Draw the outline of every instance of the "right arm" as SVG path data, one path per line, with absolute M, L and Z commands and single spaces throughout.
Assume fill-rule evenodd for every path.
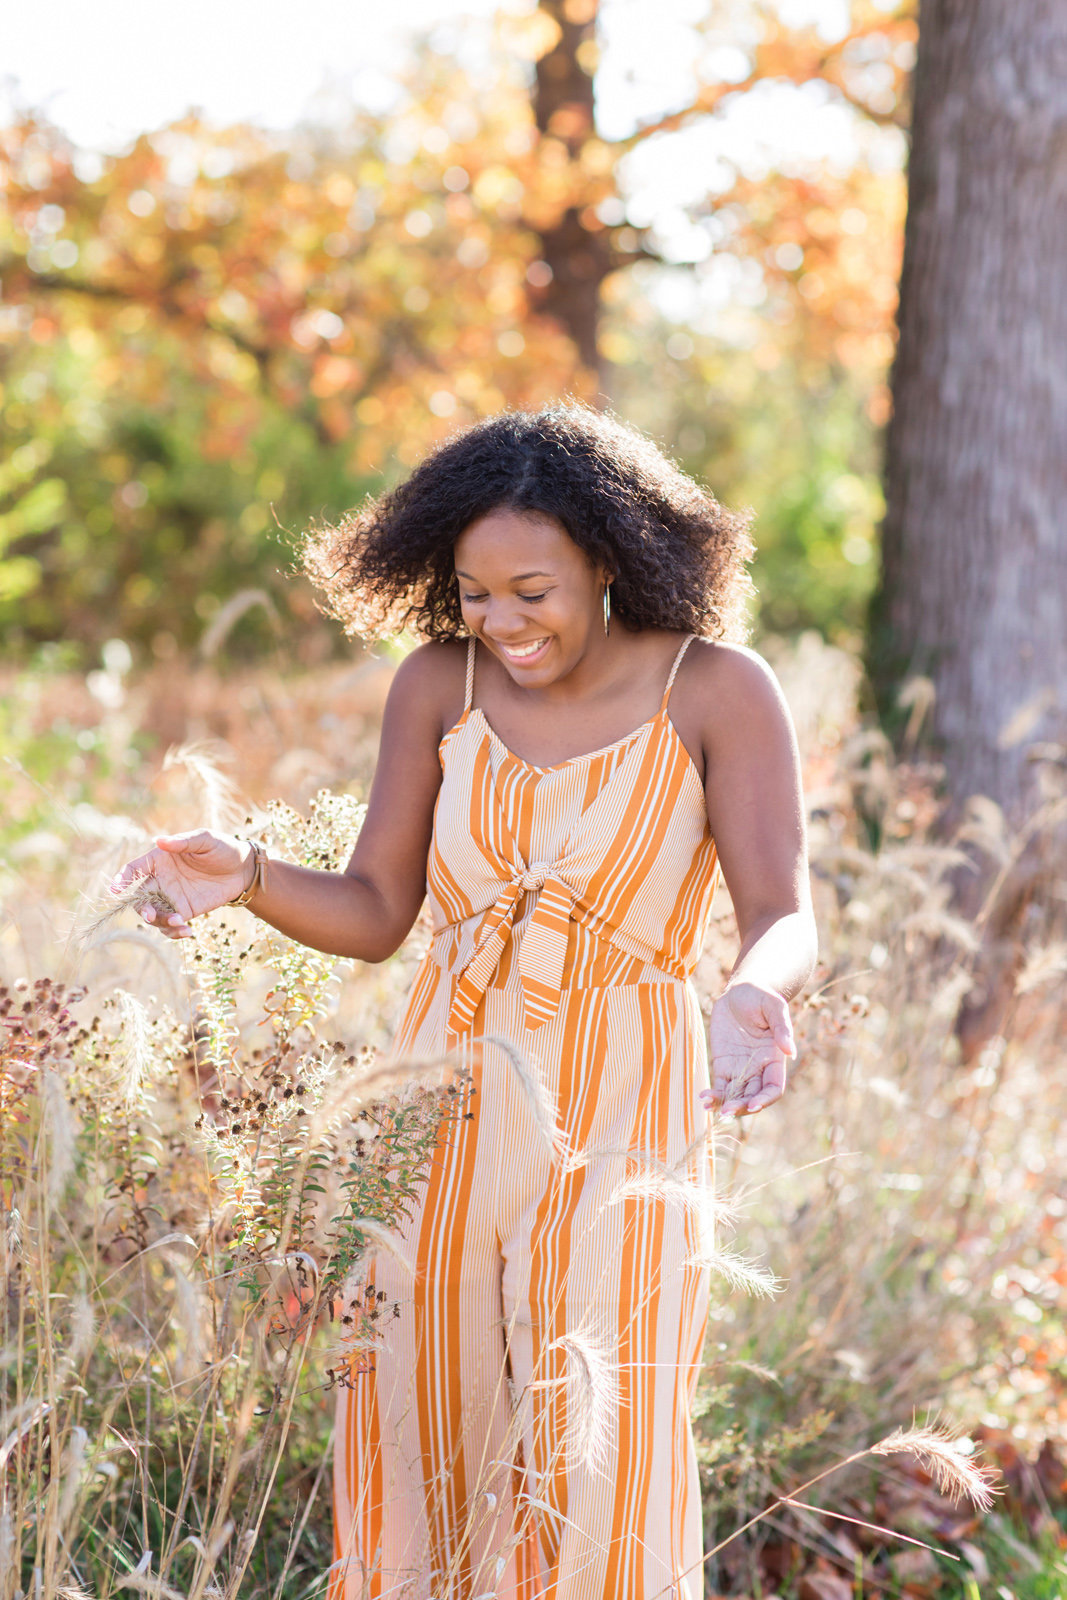
M 398 949 L 415 921 L 424 898 L 434 805 L 442 776 L 437 750 L 444 730 L 455 720 L 462 697 L 463 668 L 460 652 L 455 646 L 427 645 L 411 653 L 397 670 L 385 709 L 378 760 L 365 820 L 352 856 L 343 874 L 323 871 L 270 859 L 265 885 L 252 898 L 247 908 L 290 938 L 325 953 L 374 962 L 384 960 Z M 112 887 L 123 888 L 136 876 L 152 876 L 179 912 L 165 920 L 148 906 L 141 915 L 170 937 L 189 937 L 189 919 L 234 900 L 252 879 L 252 850 L 246 843 L 226 836 L 200 832 L 159 838 L 154 849 L 125 867 Z

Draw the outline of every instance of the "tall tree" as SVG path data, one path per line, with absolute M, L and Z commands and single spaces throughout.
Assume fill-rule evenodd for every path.
M 1067 731 L 1067 319 L 1067 4 L 1056 0 L 922 0 L 893 412 L 887 447 L 887 491 L 882 584 L 873 615 L 872 663 L 885 707 L 904 673 L 922 674 L 934 684 L 933 725 L 956 797 L 983 791 L 1010 812 L 1022 812 L 1033 795 L 1032 741 L 1063 739 Z
M 601 340 L 603 282 L 615 271 L 641 259 L 658 260 L 657 244 L 649 229 L 637 231 L 625 220 L 619 198 L 618 163 L 642 142 L 671 135 L 718 114 L 738 96 L 769 83 L 820 83 L 834 96 L 877 123 L 907 123 L 907 56 L 913 32 L 914 0 L 849 0 L 847 26 L 831 43 L 811 25 L 788 26 L 775 0 L 746 0 L 724 19 L 714 8 L 701 27 L 710 62 L 724 45 L 746 64 L 742 75 L 725 79 L 699 74 L 689 101 L 642 123 L 626 138 L 605 140 L 595 118 L 595 77 L 599 61 L 600 0 L 541 0 L 513 34 L 520 52 L 535 62 L 531 105 L 538 134 L 523 213 L 538 239 L 545 276 L 532 275 L 534 305 L 554 318 L 569 334 L 587 371 L 609 386 Z M 739 195 L 719 193 L 714 204 L 726 215 Z M 735 190 L 746 187 L 739 174 Z
M 601 284 L 617 263 L 609 236 L 594 211 L 589 179 L 603 194 L 613 192 L 613 184 L 604 185 L 605 169 L 595 174 L 586 174 L 577 194 L 567 195 L 565 203 L 554 208 L 540 229 L 541 255 L 553 275 L 545 289 L 544 308 L 561 322 L 574 339 L 582 363 L 593 372 L 600 368 L 597 335 Z M 593 73 L 595 69 L 597 0 L 541 0 L 540 13 L 547 21 L 552 42 L 536 62 L 533 101 L 534 118 L 542 141 L 550 141 L 541 153 L 552 158 L 557 148 L 568 164 L 579 163 L 595 138 Z
M 768 83 L 812 82 L 878 121 L 902 122 L 914 31 L 910 0 L 850 0 L 847 31 L 833 41 L 781 21 L 776 0 L 733 0 L 693 30 L 696 75 L 687 102 L 610 141 L 596 124 L 597 0 L 542 0 L 538 9 L 497 18 L 497 78 L 472 84 L 460 63 L 433 53 L 415 54 L 389 113 L 356 112 L 344 130 L 302 129 L 281 137 L 246 128 L 211 129 L 192 117 L 143 137 L 124 153 L 93 163 L 43 119 L 26 115 L 0 131 L 0 590 L 0 648 L 54 636 L 194 642 L 213 603 L 236 590 L 275 586 L 279 561 L 274 522 L 293 529 L 356 502 L 371 484 L 412 464 L 444 432 L 503 406 L 606 390 L 627 415 L 675 436 L 688 466 L 762 509 L 764 544 L 779 575 L 777 625 L 843 617 L 841 577 L 850 607 L 865 593 L 877 492 L 839 417 L 845 381 L 875 427 L 883 418 L 897 257 L 900 175 L 859 163 L 849 173 L 735 175 L 729 188 L 692 196 L 690 233 L 760 283 L 761 304 L 741 387 L 723 380 L 730 349 L 659 320 L 646 277 L 618 269 L 672 255 L 670 239 L 627 215 L 623 161 L 641 142 L 657 140 L 666 161 L 672 138 Z M 769 397 L 751 387 L 779 367 L 794 377 L 819 434 L 784 451 L 775 419 L 791 413 L 789 379 Z M 742 412 L 760 422 L 742 450 Z

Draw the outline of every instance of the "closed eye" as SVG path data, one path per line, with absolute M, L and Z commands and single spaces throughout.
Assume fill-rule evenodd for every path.
M 526 603 L 535 603 L 541 601 L 546 597 L 547 591 L 544 591 L 539 594 L 533 595 L 518 594 L 518 598 Z

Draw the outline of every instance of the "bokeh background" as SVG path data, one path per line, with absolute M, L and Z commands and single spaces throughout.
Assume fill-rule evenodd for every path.
M 24 1479 L 2 1539 L 23 1541 L 0 1586 L 6 1600 L 40 1568 L 54 1594 L 110 1594 L 125 1577 L 163 1572 L 184 1593 L 318 1595 L 329 1554 L 328 1400 L 309 1368 L 267 1509 L 222 1540 L 241 1474 L 211 1473 L 196 1454 L 197 1383 L 163 1380 L 193 1335 L 220 1361 L 205 1252 L 210 1210 L 188 1217 L 189 1083 L 214 1094 L 198 1052 L 205 981 L 132 921 L 86 933 L 104 875 L 160 828 L 265 820 L 272 799 L 306 814 L 317 792 L 366 793 L 381 707 L 403 639 L 371 653 L 323 618 L 293 562 L 301 531 L 395 482 L 455 427 L 500 409 L 577 396 L 637 424 L 726 503 L 752 508 L 757 546 L 752 634 L 785 685 L 802 739 L 823 960 L 797 1017 L 802 1049 L 793 1093 L 781 1112 L 720 1135 L 720 1182 L 741 1200 L 738 1246 L 783 1281 L 769 1301 L 723 1287 L 698 1412 L 710 1548 L 761 1516 L 707 1562 L 707 1593 L 835 1600 L 875 1593 L 1043 1600 L 1066 1593 L 1064 1071 L 1067 502 L 1067 204 L 1067 9 L 1061 0 L 922 0 L 429 0 L 388 8 L 335 1 L 54 4 L 5 16 L 0 70 L 0 970 L 7 1018 L 37 1017 L 41 980 L 86 988 L 70 1016 L 105 1010 L 106 1049 L 38 1059 L 52 1089 L 26 1074 L 25 1022 L 6 1032 L 2 1192 L 11 1237 L 5 1447 Z M 846 1472 L 816 1512 L 780 1496 L 888 1430 L 940 1411 L 961 1424 L 960 1460 L 985 1452 L 1006 1490 L 990 1516 L 956 1509 L 928 1460 Z M 384 1045 L 423 933 L 384 969 L 346 969 L 298 1049 L 328 1025 L 353 1048 Z M 141 1140 L 48 1180 L 35 1257 L 16 1226 L 43 1162 L 116 1124 L 114 1066 L 137 1058 L 137 1086 L 118 1097 Z M 230 1071 L 260 1026 L 270 954 L 207 944 L 235 1020 Z M 235 1421 L 214 1408 L 219 1460 L 265 1448 L 277 1400 Z M 700 981 L 709 1002 L 731 962 L 732 921 L 722 903 Z M 67 1336 L 38 1320 L 48 1282 L 83 1318 Z M 273 1370 L 244 1347 L 226 1357 L 258 1395 Z M 144 1302 L 111 1312 L 119 1261 Z M 177 1228 L 196 1241 L 196 1267 L 166 1254 Z M 204 1547 L 187 1571 L 177 1544 L 191 1529 Z M 76 1195 L 93 1197 L 91 1250 Z M 59 1401 L 61 1366 L 82 1396 Z M 276 835 L 303 849 L 292 814 Z
M 23 67 L 9 95 L 3 344 L 8 460 L 4 516 L 3 633 L 9 650 L 63 637 L 91 654 L 107 636 L 123 637 L 145 662 L 192 648 L 238 589 L 265 587 L 307 657 L 334 648 L 285 574 L 284 533 L 340 512 L 411 467 L 430 443 L 477 416 L 570 393 L 601 400 L 650 431 L 726 500 L 751 505 L 760 517 L 760 625 L 856 635 L 873 582 L 879 517 L 878 432 L 885 422 L 903 212 L 907 73 L 915 57 L 915 20 L 873 6 L 862 37 L 850 39 L 847 6 L 794 3 L 769 35 L 757 8 L 625 3 L 597 9 L 406 7 L 402 28 L 361 7 L 313 4 L 296 25 L 288 6 L 194 8 L 173 44 L 135 8 L 111 7 L 107 29 L 72 10 L 58 31 L 55 18 L 16 18 L 5 64 Z M 263 613 L 233 628 L 231 650 L 263 642 Z

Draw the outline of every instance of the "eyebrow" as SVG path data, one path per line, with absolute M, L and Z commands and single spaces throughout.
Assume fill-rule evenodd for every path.
M 549 578 L 554 575 L 541 571 L 531 571 L 520 574 L 514 575 L 510 581 L 513 582 L 522 582 L 537 577 L 544 577 Z M 462 577 L 472 581 L 476 581 L 473 576 L 461 569 L 455 569 L 457 577 Z

